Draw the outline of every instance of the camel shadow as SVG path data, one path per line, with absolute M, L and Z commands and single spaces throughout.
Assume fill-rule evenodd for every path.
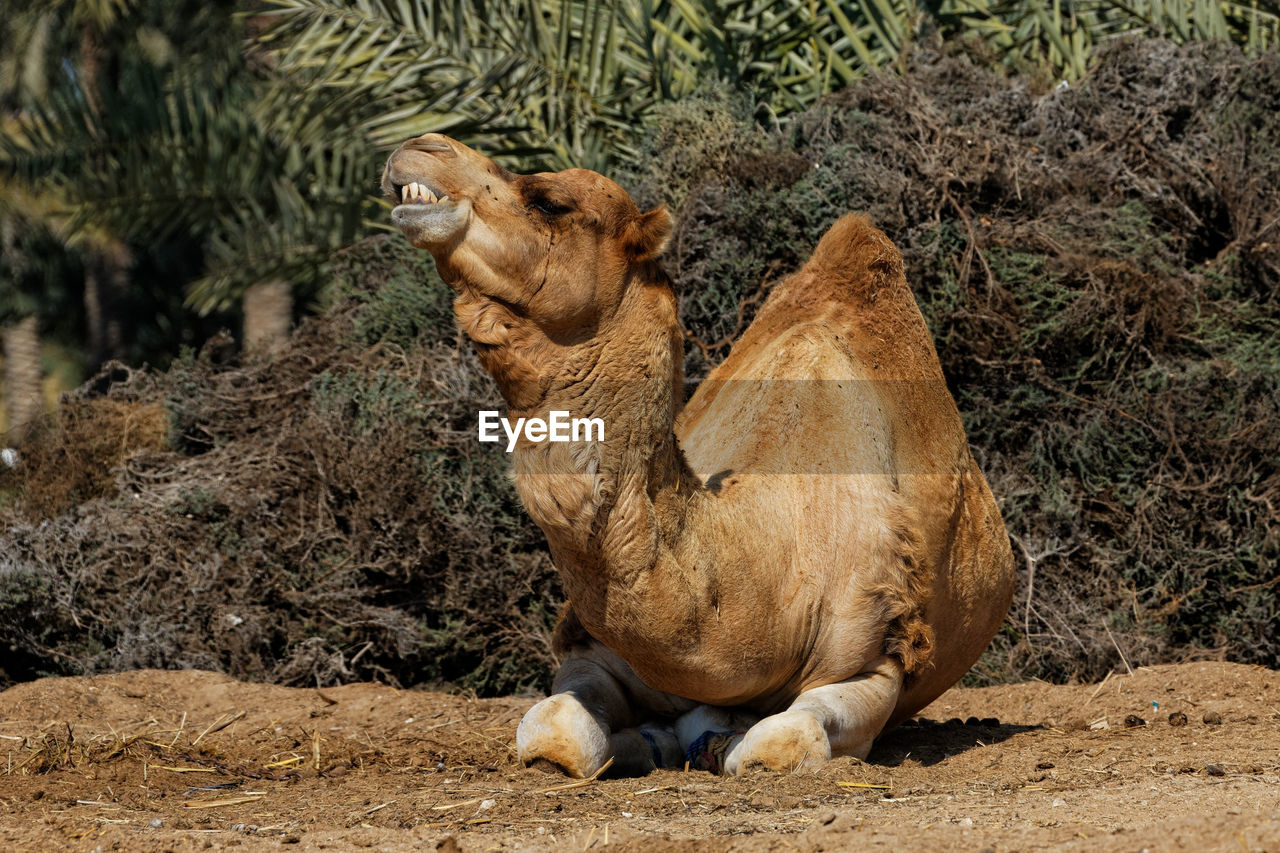
M 1045 726 L 1002 723 L 994 718 L 961 720 L 957 718 L 942 722 L 924 719 L 915 719 L 904 722 L 888 734 L 877 740 L 866 761 L 871 764 L 894 767 L 902 765 L 909 757 L 925 766 L 931 766 L 957 754 L 982 745 L 989 746 L 1025 732 L 1043 730 Z

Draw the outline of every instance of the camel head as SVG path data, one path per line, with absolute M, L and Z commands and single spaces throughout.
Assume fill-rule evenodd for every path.
M 643 214 L 623 189 L 603 175 L 580 169 L 525 175 L 514 174 L 467 146 L 440 134 L 427 134 L 404 142 L 389 158 L 382 176 L 382 190 L 395 205 L 391 218 L 414 246 L 431 252 L 445 281 L 465 300 L 495 302 L 518 319 L 530 320 L 553 341 L 586 337 L 616 312 L 634 270 L 660 255 L 672 230 L 672 218 L 664 206 Z

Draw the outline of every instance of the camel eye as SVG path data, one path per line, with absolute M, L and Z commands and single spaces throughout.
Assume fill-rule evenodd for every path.
M 566 204 L 556 201 L 544 196 L 531 198 L 528 203 L 530 208 L 550 217 L 558 217 L 572 212 L 574 208 Z

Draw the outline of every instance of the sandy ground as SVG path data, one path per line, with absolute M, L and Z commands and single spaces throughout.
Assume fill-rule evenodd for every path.
M 795 777 L 764 772 L 730 780 L 699 772 L 658 771 L 644 778 L 574 782 L 516 766 L 513 747 L 516 724 L 532 699 L 478 699 L 364 684 L 315 691 L 249 684 L 211 673 L 142 671 L 110 676 L 41 680 L 0 694 L 0 850 L 388 849 L 443 850 L 823 851 L 878 848 L 957 850 L 1195 850 L 1280 851 L 1280 672 L 1225 663 L 1188 663 L 1111 676 L 1099 685 L 1056 686 L 1040 683 L 950 691 L 918 718 L 882 739 L 866 762 L 838 758 L 818 774 Z

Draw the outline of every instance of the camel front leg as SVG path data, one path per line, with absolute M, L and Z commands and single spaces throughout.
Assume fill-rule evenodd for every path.
M 903 670 L 899 659 L 885 656 L 875 660 L 861 673 L 845 681 L 812 689 L 801 694 L 786 711 L 766 717 L 728 745 L 723 765 L 726 774 L 735 775 L 756 766 L 784 772 L 813 770 L 834 756 L 849 755 L 861 759 L 866 757 L 876 736 L 880 734 L 896 705 L 903 686 Z
M 684 755 L 671 728 L 655 723 L 640 724 L 654 716 L 670 716 L 692 704 L 646 688 L 617 656 L 595 643 L 574 649 L 566 656 L 553 682 L 552 695 L 538 703 L 525 714 L 516 731 L 518 759 L 527 766 L 539 766 L 579 778 L 592 776 L 611 758 L 610 775 L 637 776 L 661 766 L 678 766 Z

